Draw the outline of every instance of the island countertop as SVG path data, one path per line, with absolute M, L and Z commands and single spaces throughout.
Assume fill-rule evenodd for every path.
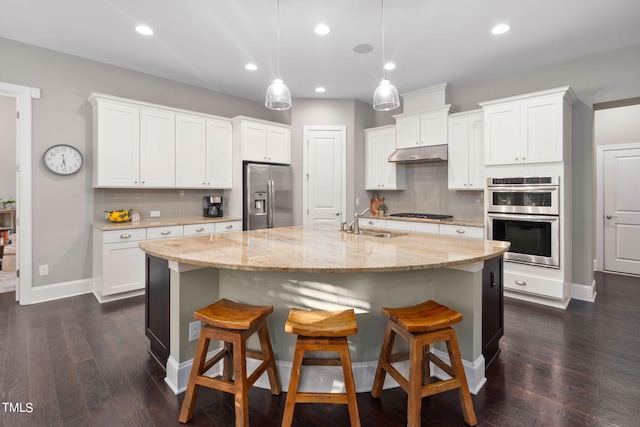
M 428 234 L 393 232 L 396 237 L 386 238 L 362 234 L 346 234 L 329 225 L 298 226 L 238 232 L 140 242 L 141 249 L 148 254 L 171 261 L 193 265 L 234 270 L 283 272 L 330 273 L 394 272 L 456 266 L 481 261 L 501 255 L 510 247 L 507 242 Z M 378 231 L 388 233 L 388 229 Z

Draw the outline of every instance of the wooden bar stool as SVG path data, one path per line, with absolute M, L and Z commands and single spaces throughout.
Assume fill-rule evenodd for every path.
M 199 386 L 203 386 L 234 394 L 235 404 L 236 427 L 249 427 L 248 390 L 266 370 L 268 374 L 271 391 L 275 396 L 281 393 L 281 388 L 266 322 L 266 317 L 273 312 L 273 306 L 256 306 L 238 303 L 225 299 L 221 299 L 215 303 L 194 312 L 194 318 L 206 323 L 201 330 L 185 396 L 179 418 L 180 423 L 187 423 L 192 417 Z M 224 348 L 208 361 L 206 359 L 209 343 L 211 339 L 224 341 Z M 223 374 L 221 379 L 209 377 L 203 374 L 223 359 Z M 257 331 L 261 347 L 261 352 L 246 349 L 246 341 Z M 247 376 L 246 357 L 263 361 L 251 375 Z
M 355 314 L 353 309 L 340 311 L 309 311 L 292 308 L 285 325 L 286 332 L 298 335 L 296 342 L 291 375 L 282 423 L 282 427 L 287 427 L 291 426 L 296 403 L 335 403 L 348 405 L 351 426 L 360 426 L 353 374 L 348 344 L 346 337 L 357 333 L 357 326 Z M 298 392 L 302 364 L 318 366 L 342 366 L 344 378 L 346 393 Z M 316 351 L 339 352 L 339 358 L 304 358 L 305 351 Z
M 430 300 L 415 306 L 400 308 L 381 308 L 383 315 L 389 318 L 371 393 L 374 398 L 380 398 L 386 372 L 408 393 L 407 427 L 418 427 L 421 423 L 421 402 L 423 397 L 458 388 L 464 418 L 467 424 L 475 426 L 477 422 L 466 378 L 455 331 L 450 326 L 462 320 L 462 314 Z M 429 344 L 445 341 L 452 366 L 448 365 L 429 350 Z M 430 361 L 450 375 L 452 379 L 430 383 Z M 408 354 L 391 354 L 396 335 L 399 335 L 409 343 L 410 349 Z M 409 380 L 401 375 L 391 364 L 402 360 L 409 360 Z

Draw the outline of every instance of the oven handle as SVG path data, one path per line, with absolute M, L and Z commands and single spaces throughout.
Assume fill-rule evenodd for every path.
M 492 186 L 488 186 L 488 190 L 491 192 L 543 192 L 558 191 L 560 186 L 554 185 L 549 185 L 547 186 L 534 186 L 512 187 Z
M 560 215 L 539 215 L 517 214 L 512 214 L 496 213 L 490 212 L 486 214 L 488 218 L 519 220 L 523 220 L 535 222 L 543 222 L 558 221 Z

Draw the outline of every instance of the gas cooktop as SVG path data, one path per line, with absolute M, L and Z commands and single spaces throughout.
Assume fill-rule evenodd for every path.
M 451 215 L 432 214 L 424 213 L 398 213 L 394 214 L 390 214 L 390 216 L 397 217 L 414 218 L 423 219 L 442 220 L 451 219 L 454 217 Z

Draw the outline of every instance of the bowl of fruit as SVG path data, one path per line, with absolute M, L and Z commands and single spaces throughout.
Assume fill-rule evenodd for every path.
M 105 215 L 108 220 L 115 223 L 126 222 L 131 220 L 132 209 L 124 210 L 120 209 L 122 210 L 105 211 Z

